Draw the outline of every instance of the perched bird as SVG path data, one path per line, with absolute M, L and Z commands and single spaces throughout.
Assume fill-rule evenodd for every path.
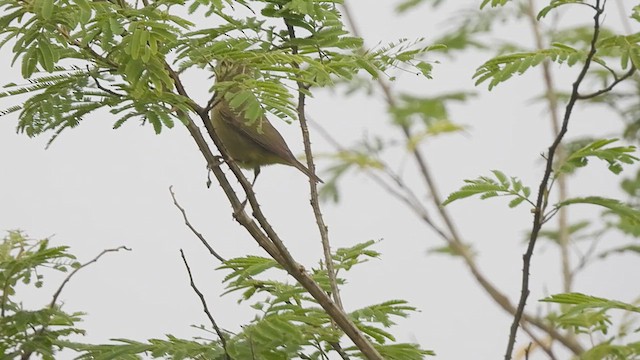
M 231 108 L 225 94 L 221 92 L 217 102 L 211 110 L 211 117 L 213 128 L 226 149 L 229 155 L 239 166 L 249 169 L 254 169 L 255 176 L 254 183 L 260 171 L 260 166 L 274 164 L 283 164 L 295 167 L 317 183 L 323 181 L 313 173 L 299 161 L 295 157 L 280 134 L 264 115 L 252 124 L 248 124 L 246 118 L 237 110 Z M 253 70 L 244 65 L 223 61 L 215 69 L 217 81 L 233 81 L 236 76 L 249 73 Z M 226 91 L 234 91 L 234 87 L 230 86 Z

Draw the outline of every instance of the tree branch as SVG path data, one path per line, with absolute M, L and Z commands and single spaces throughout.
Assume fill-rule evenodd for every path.
M 48 306 L 52 310 L 55 306 L 58 298 L 66 285 L 71 279 L 74 275 L 87 266 L 96 262 L 105 254 L 111 252 L 116 252 L 124 249 L 125 250 L 130 251 L 131 249 L 124 246 L 121 246 L 117 248 L 108 249 L 104 250 L 93 259 L 81 265 L 75 269 L 65 278 L 56 291 L 53 295 L 51 301 Z M 29 359 L 33 352 L 33 350 L 27 350 L 20 356 L 21 360 L 25 360 Z M 42 335 L 47 328 L 47 324 L 45 324 L 33 334 L 33 337 L 38 337 L 36 336 Z
M 328 227 L 325 223 L 320 207 L 317 185 L 317 182 L 310 178 L 309 180 L 311 200 L 311 204 L 319 231 L 325 259 L 325 264 L 334 302 L 343 310 L 343 306 L 336 277 L 336 273 L 333 262 L 328 232 Z M 305 111 L 305 85 L 301 81 L 297 81 L 298 91 L 298 99 L 297 112 L 303 139 L 308 168 L 311 172 L 315 174 L 315 166 L 312 152 L 309 131 Z M 289 36 L 292 40 L 296 38 L 294 27 L 285 20 L 285 24 L 287 28 Z M 299 54 L 297 46 L 292 46 L 292 53 L 295 55 Z M 299 64 L 293 64 L 295 68 L 299 69 Z
M 65 278 L 57 290 L 52 297 L 52 300 L 49 305 L 50 308 L 53 308 L 55 305 L 59 296 L 66 285 L 77 272 L 91 264 L 96 262 L 104 255 L 110 252 L 117 252 L 123 250 L 131 251 L 131 249 L 124 246 L 120 246 L 120 247 L 109 249 L 104 250 L 94 258 L 75 269 Z
M 181 207 L 177 201 L 175 194 L 173 191 L 173 186 L 169 186 L 169 190 L 175 206 L 178 208 L 182 215 L 186 225 L 192 232 L 201 242 L 215 258 L 224 263 L 226 260 L 214 250 L 208 242 L 201 233 L 200 233 L 192 226 L 187 217 L 186 211 Z
M 589 52 L 585 60 L 585 63 L 573 85 L 571 95 L 566 107 L 560 131 L 553 142 L 548 151 L 545 171 L 539 187 L 532 229 L 528 245 L 527 250 L 523 256 L 523 264 L 521 294 L 511 328 L 505 356 L 505 360 L 511 360 L 513 349 L 516 339 L 517 331 L 526 305 L 526 301 L 530 292 L 529 288 L 530 266 L 537 238 L 542 226 L 543 215 L 545 211 L 549 180 L 553 171 L 553 164 L 554 156 L 565 134 L 567 133 L 569 121 L 575 104 L 578 100 L 579 92 L 579 87 L 586 75 L 596 51 L 596 43 L 599 36 L 600 28 L 600 17 L 604 11 L 604 6 L 607 0 L 602 0 L 602 7 L 600 0 L 596 0 L 594 20 L 594 30 Z
M 631 67 L 628 72 L 627 72 L 620 77 L 615 77 L 613 82 L 608 86 L 603 89 L 597 91 L 589 94 L 583 95 L 577 95 L 577 99 L 581 100 L 590 99 L 596 97 L 612 90 L 616 85 L 630 77 L 634 74 L 636 70 L 635 66 L 631 65 Z
M 295 261 L 277 234 L 266 219 L 260 208 L 250 183 L 242 173 L 239 167 L 230 158 L 224 146 L 213 129 L 209 115 L 204 109 L 193 102 L 189 104 L 199 116 L 204 124 L 208 134 L 222 155 L 233 174 L 240 183 L 252 208 L 257 224 L 249 217 L 215 158 L 201 132 L 187 114 L 181 114 L 189 132 L 200 150 L 232 206 L 234 217 L 239 224 L 245 228 L 258 244 L 309 292 L 309 293 L 363 353 L 369 360 L 382 360 L 382 358 L 370 342 L 349 318 L 345 312 L 334 303 L 317 283 L 313 280 L 302 266 Z M 176 85 L 176 91 L 181 95 L 188 98 L 177 73 L 169 68 L 169 72 Z
M 209 309 L 206 301 L 203 294 L 197 287 L 194 281 L 189 265 L 182 249 L 180 249 L 180 254 L 187 271 L 189 278 L 191 287 L 200 299 L 204 311 L 211 323 L 215 331 L 220 339 L 221 344 L 225 354 L 225 360 L 232 360 L 227 350 L 227 346 L 226 339 L 224 335 L 218 326 Z

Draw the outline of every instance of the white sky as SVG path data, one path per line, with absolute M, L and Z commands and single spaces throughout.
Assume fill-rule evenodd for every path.
M 104 113 L 85 120 L 78 128 L 66 131 L 49 150 L 44 149 L 48 136 L 32 139 L 15 132 L 16 116 L 3 117 L 0 122 L 0 168 L 3 174 L 0 189 L 0 230 L 22 229 L 35 238 L 50 236 L 56 245 L 69 245 L 83 263 L 104 249 L 125 245 L 134 251 L 109 255 L 78 274 L 60 296 L 67 311 L 85 311 L 86 342 L 98 342 L 113 338 L 161 338 L 168 333 L 183 337 L 206 335 L 189 326 L 208 323 L 191 288 L 178 251 L 184 248 L 196 281 L 207 296 L 211 311 L 222 327 L 234 330 L 254 317 L 248 302 L 238 305 L 234 294 L 222 297 L 224 271 L 213 271 L 218 265 L 186 227 L 168 192 L 172 184 L 182 206 L 187 209 L 191 221 L 223 256 L 265 255 L 231 217 L 230 207 L 219 188 L 207 189 L 205 163 L 185 129 L 180 126 L 156 136 L 150 126 L 140 127 L 134 121 L 115 131 L 111 129 L 115 119 Z M 405 299 L 421 310 L 392 330 L 400 341 L 414 341 L 437 352 L 439 359 L 498 359 L 504 354 L 511 318 L 498 308 L 474 281 L 460 260 L 440 255 L 427 255 L 427 249 L 443 245 L 442 241 L 403 206 L 379 188 L 363 174 L 351 174 L 342 183 L 342 202 L 322 205 L 334 248 L 380 238 L 376 248 L 383 256 L 350 272 L 342 297 L 348 310 L 390 299 Z M 471 103 L 453 108 L 453 120 L 470 126 L 467 134 L 438 138 L 423 147 L 443 196 L 461 186 L 462 180 L 488 174 L 492 168 L 520 178 L 535 190 L 543 170 L 539 154 L 549 147 L 551 132 L 543 107 L 531 104 L 531 99 L 542 91 L 538 70 L 486 92 L 486 85 L 475 89 L 483 95 Z M 515 302 L 519 293 L 524 234 L 530 228 L 531 214 L 525 205 L 510 211 L 504 199 L 481 201 L 474 199 L 451 204 L 450 210 L 465 240 L 478 251 L 478 263 L 486 276 Z M 316 265 L 321 256 L 319 238 L 308 200 L 306 177 L 293 168 L 276 166 L 264 168 L 256 188 L 263 210 L 298 260 L 309 267 Z M 345 145 L 353 144 L 364 134 L 401 137 L 390 125 L 381 97 L 345 97 L 339 92 L 322 92 L 309 101 L 309 114 Z M 404 16 L 391 16 L 392 2 L 351 1 L 361 32 L 370 46 L 404 37 L 433 39 L 450 23 L 451 11 L 463 1 L 437 12 L 423 6 Z M 431 81 L 403 73 L 393 89 L 424 95 L 473 88 L 472 73 L 489 55 L 477 54 L 455 62 L 442 57 Z M 575 290 L 632 302 L 638 291 L 624 283 L 624 275 L 639 272 L 633 257 L 618 257 L 587 269 L 576 281 Z M 529 312 L 541 308 L 535 301 L 548 294 L 561 292 L 558 251 L 541 241 L 534 258 Z M 571 185 L 571 195 L 617 195 L 618 179 L 607 171 L 605 165 L 594 161 Z M 601 109 L 581 108 L 576 113 L 568 136 L 609 134 L 621 126 Z M 38 306 L 48 301 L 60 278 L 51 276 L 44 290 L 25 292 L 24 306 Z M 419 194 L 425 195 L 411 159 L 390 156 Z M 532 43 L 526 21 L 507 24 L 499 36 Z M 295 153 L 302 152 L 298 127 L 277 123 Z M 195 75 L 185 78 L 189 91 L 204 100 L 210 84 Z M 558 73 L 558 86 L 567 90 L 576 71 L 565 66 Z M 562 22 L 589 21 L 592 15 L 577 11 L 564 14 Z M 317 133 L 311 134 L 317 154 L 332 150 Z M 573 221 L 599 213 L 581 206 L 570 213 Z M 12 56 L 3 48 L 0 65 L 7 70 Z M 613 26 L 620 22 L 617 12 L 610 10 L 606 25 Z M 19 66 L 2 82 L 19 81 Z M 319 159 L 320 177 L 329 164 Z M 605 239 L 604 243 L 619 243 L 619 239 Z

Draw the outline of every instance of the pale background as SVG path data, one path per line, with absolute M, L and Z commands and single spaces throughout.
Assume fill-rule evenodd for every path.
M 140 127 L 134 121 L 115 131 L 111 129 L 115 118 L 104 112 L 67 131 L 46 151 L 47 135 L 34 139 L 15 133 L 16 116 L 0 118 L 0 230 L 22 229 L 34 238 L 51 237 L 53 244 L 68 245 L 83 263 L 104 249 L 125 245 L 134 251 L 110 254 L 78 274 L 61 295 L 65 311 L 85 311 L 86 341 L 99 342 L 115 337 L 142 340 L 172 334 L 183 337 L 208 335 L 189 326 L 208 323 L 190 286 L 178 249 L 184 249 L 197 282 L 206 295 L 212 312 L 221 327 L 235 330 L 254 316 L 248 302 L 238 305 L 234 294 L 222 297 L 224 271 L 214 271 L 218 264 L 184 225 L 180 214 L 172 203 L 168 189 L 171 184 L 194 224 L 223 256 L 265 255 L 232 218 L 227 200 L 218 188 L 207 189 L 205 163 L 185 129 L 180 126 L 156 136 L 150 126 Z M 334 249 L 373 239 L 381 240 L 375 247 L 383 257 L 360 266 L 350 273 L 342 294 L 347 310 L 390 299 L 405 299 L 420 310 L 391 330 L 402 341 L 418 342 L 424 348 L 436 351 L 438 359 L 500 359 L 504 354 L 511 318 L 495 305 L 473 280 L 463 264 L 455 258 L 427 254 L 427 250 L 444 243 L 403 206 L 382 191 L 364 174 L 353 173 L 341 183 L 342 202 L 322 205 Z M 485 85 L 476 89 L 483 95 L 468 104 L 453 108 L 453 119 L 470 127 L 466 134 L 437 138 L 423 148 L 444 196 L 459 187 L 464 179 L 487 175 L 492 168 L 520 178 L 535 190 L 542 173 L 541 153 L 549 146 L 552 133 L 543 107 L 531 102 L 542 90 L 538 69 L 487 92 Z M 481 201 L 474 199 L 452 204 L 449 208 L 466 240 L 479 252 L 478 261 L 483 272 L 515 302 L 519 293 L 525 235 L 532 217 L 526 205 L 510 211 L 503 199 Z M 306 177 L 293 168 L 279 167 L 264 168 L 256 189 L 263 210 L 299 261 L 309 267 L 317 265 L 320 255 L 319 238 L 308 200 Z M 338 92 L 319 92 L 308 103 L 309 114 L 346 146 L 358 141 L 364 132 L 401 137 L 391 126 L 381 98 L 345 97 Z M 395 2 L 355 0 L 350 4 L 369 47 L 406 37 L 433 39 L 450 24 L 453 14 L 422 7 L 402 16 L 390 15 Z M 455 62 L 440 56 L 431 81 L 403 72 L 393 87 L 410 93 L 431 95 L 473 87 L 472 73 L 490 55 L 481 53 Z M 620 256 L 589 268 L 576 282 L 574 290 L 631 302 L 638 294 L 637 287 L 628 286 L 629 274 L 638 273 L 637 258 Z M 555 249 L 541 242 L 534 258 L 529 311 L 535 313 L 540 297 L 561 291 L 559 257 Z M 619 181 L 602 164 L 594 161 L 571 186 L 570 195 L 620 195 L 613 185 Z M 571 124 L 569 139 L 586 134 L 614 133 L 621 124 L 601 109 L 579 107 Z M 50 276 L 44 290 L 25 292 L 24 306 L 39 306 L 47 302 L 61 278 Z M 499 36 L 532 44 L 527 22 L 506 23 Z M 296 154 L 302 151 L 298 126 L 281 123 L 276 124 Z M 186 80 L 189 92 L 203 102 L 210 84 L 195 74 Z M 408 182 L 420 186 L 421 182 L 408 159 L 390 157 L 405 174 Z M 592 14 L 574 8 L 561 19 L 569 23 L 590 21 Z M 556 84 L 567 90 L 577 70 L 564 66 Z M 331 147 L 316 133 L 311 133 L 316 153 L 331 151 Z M 587 207 L 578 207 L 570 213 L 573 221 L 599 213 Z M 620 21 L 612 1 L 605 25 L 616 27 Z M 2 83 L 19 80 L 19 67 L 6 72 Z M 0 55 L 0 66 L 7 70 L 12 56 L 5 50 Z M 319 176 L 329 164 L 319 160 Z M 448 7 L 457 10 L 461 0 Z M 613 238 L 604 240 L 613 244 L 621 240 Z M 12 102 L 2 100 L 3 108 Z

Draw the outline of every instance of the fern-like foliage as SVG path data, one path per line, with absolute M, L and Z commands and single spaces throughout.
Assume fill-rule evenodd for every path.
M 580 355 L 581 359 L 595 360 L 603 358 L 621 360 L 638 359 L 640 355 L 640 342 L 634 341 L 625 343 L 610 336 L 612 321 L 610 310 L 621 310 L 628 314 L 640 313 L 640 307 L 624 302 L 578 293 L 564 293 L 550 296 L 541 300 L 543 302 L 554 303 L 563 305 L 561 314 L 549 317 L 559 327 L 571 329 L 577 333 L 586 333 L 593 337 L 597 332 L 609 337 L 611 339 L 597 344 Z M 637 321 L 631 320 L 630 327 L 637 326 Z M 617 339 L 624 339 L 624 334 L 620 334 Z
M 545 17 L 553 10 L 561 6 L 574 4 L 592 6 L 583 0 L 551 0 L 548 6 L 546 6 L 539 11 L 537 18 L 539 20 Z
M 489 5 L 492 7 L 504 6 L 505 5 L 511 1 L 512 0 L 483 0 L 480 6 L 481 9 L 488 5 Z
M 500 171 L 494 169 L 493 172 L 495 179 L 489 177 L 483 176 L 473 180 L 465 180 L 466 185 L 449 195 L 442 205 L 444 206 L 454 201 L 476 195 L 479 195 L 481 199 L 485 199 L 500 196 L 512 196 L 515 198 L 509 202 L 509 207 L 513 208 L 525 201 L 534 206 L 535 206 L 529 199 L 531 192 L 530 188 L 523 185 L 521 181 L 514 177 L 509 177 Z
M 565 173 L 571 173 L 577 168 L 586 166 L 590 157 L 598 158 L 605 161 L 609 164 L 608 169 L 615 174 L 619 174 L 623 169 L 621 164 L 632 164 L 636 162 L 640 159 L 632 155 L 637 150 L 635 146 L 626 146 L 608 147 L 606 146 L 618 141 L 618 139 L 601 139 L 592 142 L 585 146 L 571 153 L 565 158 L 563 162 L 556 171 L 556 176 Z
M 226 277 L 229 292 L 242 290 L 242 300 L 259 299 L 252 306 L 262 313 L 248 326 L 244 327 L 242 332 L 230 338 L 239 360 L 251 354 L 259 353 L 268 358 L 272 356 L 282 356 L 287 359 L 296 358 L 296 354 L 304 352 L 314 359 L 322 353 L 331 351 L 331 343 L 338 341 L 343 336 L 332 325 L 330 319 L 314 300 L 300 285 L 271 280 L 263 279 L 267 271 L 283 271 L 273 260 L 261 257 L 250 256 L 228 260 L 221 268 L 232 272 Z M 397 344 L 394 336 L 386 329 L 394 325 L 393 319 L 405 317 L 416 310 L 402 300 L 391 300 L 383 303 L 371 305 L 351 312 L 350 316 L 358 328 L 372 340 L 382 352 L 387 352 L 392 359 L 422 359 L 424 355 L 433 354 L 410 344 Z M 366 262 L 368 259 L 378 257 L 379 253 L 371 248 L 376 242 L 369 241 L 349 248 L 338 249 L 334 255 L 335 267 L 339 272 L 350 270 L 353 266 Z M 311 269 L 312 278 L 327 291 L 331 289 L 326 271 L 322 269 Z M 358 356 L 357 348 L 348 348 L 344 350 L 352 356 Z M 320 346 L 321 350 L 309 353 L 309 347 L 315 344 Z M 345 279 L 339 278 L 337 284 L 343 284 Z
M 112 360 L 152 358 L 180 360 L 191 359 L 319 359 L 325 359 L 341 341 L 345 335 L 334 326 L 329 316 L 299 284 L 273 280 L 271 276 L 286 274 L 274 260 L 256 256 L 249 256 L 227 260 L 219 270 L 232 271 L 226 278 L 228 293 L 244 289 L 241 300 L 254 300 L 252 307 L 256 312 L 256 316 L 237 333 L 221 329 L 215 333 L 203 325 L 196 326 L 205 335 L 194 339 L 183 339 L 169 334 L 165 339 L 150 339 L 145 341 L 117 338 L 105 344 L 89 344 L 69 339 L 70 335 L 83 335 L 83 331 L 73 326 L 81 319 L 82 313 L 66 314 L 57 306 L 31 311 L 23 310 L 15 295 L 18 283 L 33 284 L 40 287 L 44 279 L 43 267 L 63 271 L 80 266 L 65 247 L 50 247 L 47 240 L 35 241 L 27 239 L 21 232 L 10 232 L 0 245 L 0 278 L 3 291 L 0 295 L 0 349 L 5 356 L 19 357 L 30 351 L 47 360 L 57 359 L 59 350 L 75 351 L 77 359 Z M 416 345 L 398 342 L 388 330 L 397 318 L 405 318 L 416 309 L 402 300 L 390 300 L 351 311 L 349 315 L 353 321 L 374 344 L 385 359 L 406 360 L 420 360 L 434 352 L 421 349 Z M 336 269 L 346 272 L 353 267 L 379 255 L 372 247 L 375 241 L 368 242 L 337 250 L 334 258 Z M 311 269 L 312 278 L 329 292 L 330 287 L 326 271 L 322 268 Z M 356 347 L 345 347 L 342 351 L 353 359 L 363 356 Z
M 23 309 L 22 300 L 19 296 L 23 285 L 39 288 L 43 286 L 45 275 L 48 271 L 67 272 L 80 266 L 75 257 L 68 252 L 68 247 L 51 247 L 48 239 L 38 240 L 31 239 L 24 233 L 17 231 L 9 231 L 0 243 L 0 351 L 6 359 L 22 358 L 28 358 L 27 354 L 39 355 L 44 360 L 54 360 L 56 353 L 61 347 L 58 343 L 73 335 L 83 335 L 84 331 L 76 326 L 83 314 L 82 312 L 67 313 L 55 304 L 32 310 Z
M 572 198 L 556 204 L 557 209 L 558 208 L 570 205 L 581 204 L 588 204 L 597 205 L 606 208 L 612 212 L 626 219 L 636 225 L 640 224 L 640 209 L 629 205 L 615 199 L 607 198 L 596 196 L 590 196 L 588 197 Z
M 216 63 L 223 60 L 241 61 L 256 69 L 256 78 L 245 78 L 238 87 L 242 91 L 226 93 L 232 103 L 245 113 L 249 122 L 254 122 L 268 113 L 289 121 L 297 117 L 291 90 L 299 80 L 305 87 L 331 86 L 336 79 L 351 79 L 360 70 L 375 77 L 392 67 L 404 64 L 428 77 L 432 66 L 419 58 L 434 48 L 419 40 L 411 42 L 405 39 L 361 53 L 362 40 L 348 33 L 333 0 L 314 1 L 300 0 L 281 2 L 258 0 L 249 1 L 193 0 L 186 3 L 174 0 L 160 0 L 146 6 L 119 1 L 107 2 L 92 2 L 85 0 L 38 0 L 31 6 L 15 0 L 0 0 L 0 4 L 7 12 L 0 19 L 0 48 L 13 41 L 14 62 L 21 62 L 22 76 L 30 81 L 30 85 L 7 91 L 2 96 L 36 92 L 21 109 L 19 129 L 31 136 L 53 131 L 53 139 L 64 130 L 76 126 L 98 109 L 105 108 L 120 116 L 113 126 L 118 128 L 131 119 L 140 119 L 142 124 L 150 123 L 156 133 L 173 126 L 176 120 L 184 120 L 184 115 L 196 109 L 194 102 L 178 92 L 177 76 L 190 69 L 205 70 L 205 77 L 212 77 Z M 215 26 L 208 28 L 194 24 L 186 18 L 175 15 L 175 7 L 184 7 L 190 13 L 202 10 Z M 76 71 L 62 74 L 60 68 L 63 63 Z M 0 113 L 4 115 L 19 111 L 15 105 Z M 247 15 L 237 7 L 253 8 L 253 13 Z M 217 83 L 213 91 L 229 85 Z M 45 73 L 56 73 L 57 79 Z
M 543 61 L 548 60 L 561 64 L 565 64 L 572 66 L 585 60 L 587 56 L 587 51 L 576 49 L 567 45 L 556 43 L 554 47 L 530 52 L 517 53 L 499 56 L 489 60 L 483 64 L 478 68 L 473 76 L 476 80 L 475 84 L 478 85 L 489 80 L 488 88 L 490 90 L 499 84 L 509 79 L 514 75 L 520 75 L 524 73 L 528 70 L 541 64 Z M 605 64 L 601 59 L 594 58 L 593 61 L 599 63 Z

